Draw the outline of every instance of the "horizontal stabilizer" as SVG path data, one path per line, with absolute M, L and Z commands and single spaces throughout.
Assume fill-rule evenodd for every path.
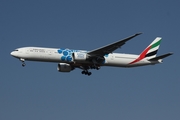
M 174 53 L 168 53 L 160 56 L 154 57 L 156 58 L 149 59 L 149 61 L 156 61 L 164 58 L 169 56 L 173 54 Z

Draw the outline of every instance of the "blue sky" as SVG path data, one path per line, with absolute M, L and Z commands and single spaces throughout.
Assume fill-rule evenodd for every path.
M 0 83 L 0 119 L 5 120 L 47 120 L 51 119 L 56 120 L 108 120 L 112 119 L 117 120 L 121 119 L 124 120 L 151 120 L 160 119 L 167 120 L 171 119 L 176 120 L 180 120 L 180 82 L 179 65 L 178 61 L 180 61 L 179 52 L 180 37 L 179 35 L 180 27 L 179 0 L 174 0 L 170 1 L 166 0 L 154 0 L 148 1 L 138 0 L 134 1 L 130 0 L 90 0 L 60 0 L 15 0 L 0 0 L 0 34 L 1 60 L 0 64 L 1 68 Z M 23 69 L 20 61 L 10 56 L 10 52 L 16 48 L 26 46 L 36 46 L 62 48 L 82 49 L 91 50 L 129 36 L 138 32 L 143 32 L 143 34 L 133 39 L 116 52 L 130 53 L 139 54 L 146 46 L 150 44 L 155 37 L 159 36 L 163 38 L 158 55 L 173 51 L 174 55 L 164 60 L 164 64 L 135 68 L 122 68 L 104 67 L 98 71 L 94 70 L 92 76 L 81 75 L 81 70 L 76 70 L 69 73 L 60 73 L 56 71 L 57 63 L 26 62 L 27 66 Z

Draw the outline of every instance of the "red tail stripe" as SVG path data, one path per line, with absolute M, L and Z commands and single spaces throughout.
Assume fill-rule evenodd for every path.
M 137 62 L 143 59 L 149 50 L 150 50 L 151 46 L 148 47 L 141 53 L 139 57 L 130 63 L 128 64 L 132 64 Z

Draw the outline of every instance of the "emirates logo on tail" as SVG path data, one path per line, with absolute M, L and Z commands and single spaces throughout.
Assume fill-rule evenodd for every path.
M 162 38 L 161 37 L 157 37 L 143 52 L 139 55 L 139 57 L 130 63 L 128 64 L 133 64 L 140 61 L 141 60 L 145 58 L 151 59 L 155 57 L 156 57 L 156 55 L 158 51 L 160 44 Z

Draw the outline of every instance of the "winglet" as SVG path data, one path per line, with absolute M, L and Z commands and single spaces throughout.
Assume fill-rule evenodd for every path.
M 139 35 L 143 33 L 140 33 L 142 32 L 138 33 L 135 35 Z
M 131 36 L 130 38 L 133 38 L 137 36 L 143 34 L 140 32 L 138 33 L 137 33 Z
M 171 53 L 168 53 L 160 56 L 154 57 L 156 58 L 149 59 L 149 61 L 157 61 L 164 58 L 169 56 L 174 54 L 172 53 L 172 51 Z

